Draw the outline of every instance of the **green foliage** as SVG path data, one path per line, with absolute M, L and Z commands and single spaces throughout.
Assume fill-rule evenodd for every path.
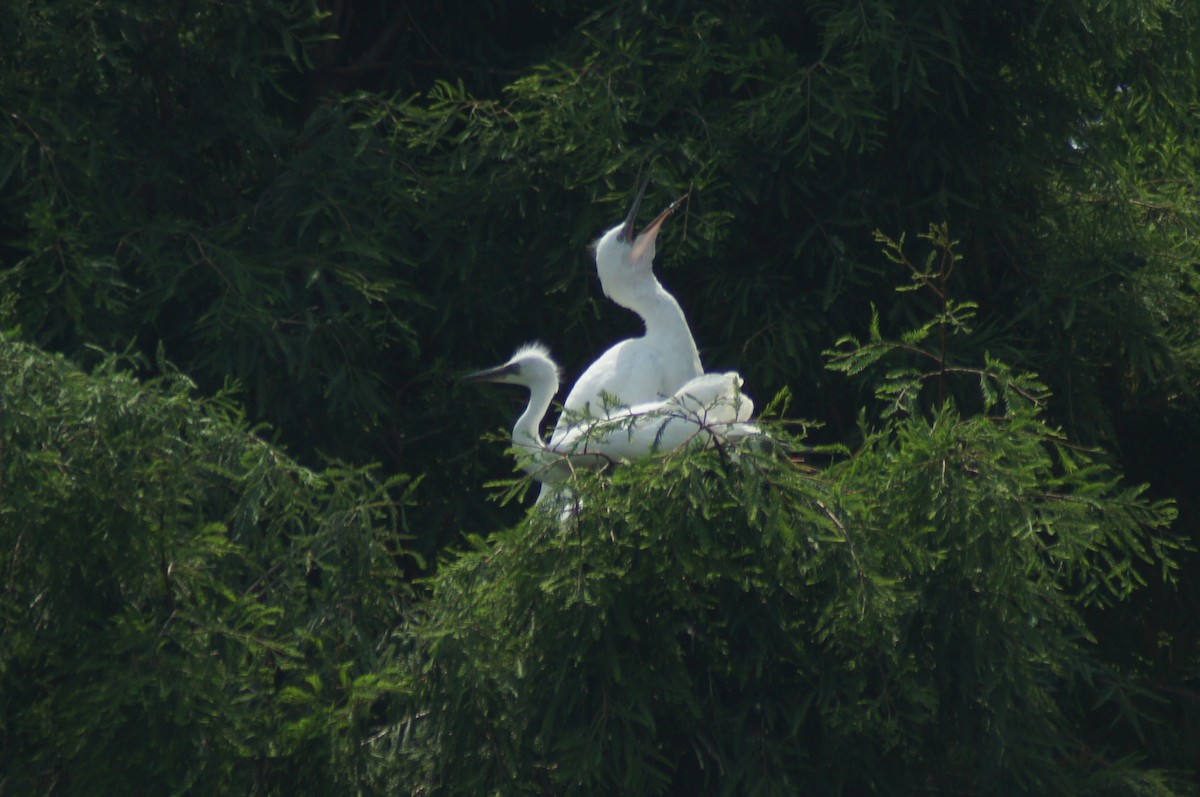
M 401 514 L 412 488 L 403 478 L 381 480 L 368 469 L 303 469 L 251 434 L 227 397 L 198 401 L 191 383 L 177 374 L 143 386 L 123 371 L 127 364 L 110 357 L 91 375 L 6 336 L 0 342 L 0 569 L 4 574 L 0 613 L 5 643 L 0 654 L 0 757 L 5 761 L 3 789 L 14 794 L 211 793 L 288 793 L 352 789 L 363 766 L 359 741 L 370 728 L 377 695 L 394 690 L 395 673 L 382 666 L 381 638 L 402 616 L 410 594 L 402 567 Z
M 420 677 L 414 712 L 392 730 L 392 744 L 412 762 L 419 791 L 430 793 L 643 794 L 911 794 L 929 790 L 985 794 L 1172 794 L 1168 778 L 1144 772 L 1077 728 L 1099 706 L 1113 706 L 1122 727 L 1136 726 L 1127 693 L 1135 688 L 1097 659 L 1080 610 L 1091 602 L 1123 599 L 1139 582 L 1137 562 L 1171 563 L 1158 532 L 1173 517 L 1169 506 L 1146 501 L 1084 452 L 1070 451 L 1071 469 L 1062 468 L 1065 448 L 1028 401 L 1014 401 L 1005 417 L 964 417 L 948 404 L 931 417 L 893 418 L 851 457 L 818 474 L 785 458 L 743 448 L 684 453 L 581 482 L 582 511 L 563 525 L 551 513 L 533 512 L 521 525 L 483 540 L 439 570 L 413 632 Z
M 398 310 L 423 301 L 400 268 L 412 237 L 401 222 L 385 228 L 377 221 L 409 196 L 389 180 L 387 165 L 336 113 L 313 113 L 305 130 L 297 130 L 287 86 L 299 82 L 302 44 L 319 38 L 318 16 L 307 2 L 201 4 L 193 14 L 155 4 L 66 3 L 21 5 L 11 23 L 10 68 L 0 75 L 0 91 L 9 100 L 4 142 L 6 227 L 11 230 L 3 286 L 18 298 L 22 324 L 41 342 L 80 355 L 86 344 L 121 350 L 133 340 L 148 354 L 161 344 L 211 391 L 236 378 L 246 391 L 256 417 L 293 428 L 302 451 L 328 446 L 338 433 L 373 426 L 387 408 L 386 391 L 371 362 L 394 346 L 415 354 L 417 342 Z M 332 429 L 303 410 L 319 404 L 342 425 Z
M 741 368 L 753 392 L 770 395 L 787 386 L 806 416 L 823 419 L 831 437 L 854 435 L 856 408 L 873 393 L 868 382 L 830 379 L 821 354 L 876 306 L 888 335 L 934 314 L 919 295 L 896 300 L 871 232 L 915 230 L 943 218 L 961 239 L 973 266 L 953 279 L 977 303 L 982 349 L 1042 373 L 1054 389 L 1056 417 L 1087 441 L 1129 444 L 1121 429 L 1148 414 L 1189 425 L 1197 384 L 1195 144 L 1184 132 L 1198 101 L 1192 56 L 1200 29 L 1191 6 L 1146 0 L 1048 5 L 768 2 L 748 16 L 738 4 L 665 5 L 484 2 L 461 14 L 452 6 L 393 9 L 384 3 L 204 3 L 185 12 L 156 3 L 15 3 L 1 41 L 0 92 L 9 111 L 0 130 L 1 284 L 17 298 L 16 315 L 33 341 L 84 360 L 90 345 L 151 355 L 159 346 L 210 394 L 235 379 L 254 420 L 266 420 L 299 457 L 320 452 L 424 476 L 420 549 L 434 553 L 467 525 L 515 520 L 489 506 L 477 487 L 501 462 L 478 453 L 476 429 L 455 419 L 485 411 L 484 399 L 455 395 L 448 378 L 466 365 L 497 360 L 521 339 L 549 339 L 570 375 L 634 325 L 600 297 L 585 245 L 622 216 L 639 171 L 654 177 L 650 201 L 665 203 L 691 187 L 693 201 L 664 233 L 659 274 L 684 304 L 710 369 Z
M 360 0 L 15 1 L 0 28 L 0 275 L 6 324 L 96 375 L 21 349 L 55 390 L 4 390 L 5 637 L 1 760 L 23 762 L 0 789 L 369 792 L 485 782 L 507 792 L 520 771 L 531 788 L 757 788 L 745 773 L 767 760 L 765 791 L 806 784 L 818 792 L 965 790 L 1164 793 L 1156 768 L 1195 769 L 1200 641 L 1194 556 L 1167 543 L 1200 530 L 1192 452 L 1200 445 L 1200 213 L 1196 198 L 1199 19 L 1195 4 L 1156 0 L 1014 3 L 883 0 L 738 3 L 520 2 L 398 4 Z M 739 369 L 752 396 L 789 395 L 794 412 L 817 421 L 816 441 L 857 453 L 812 472 L 746 450 L 670 458 L 590 483 L 573 550 L 538 518 L 484 540 L 521 517 L 518 503 L 491 502 L 482 485 L 511 470 L 500 446 L 480 437 L 512 420 L 508 396 L 454 390 L 452 377 L 533 338 L 547 341 L 572 375 L 637 323 L 601 297 L 586 245 L 623 216 L 639 175 L 653 178 L 648 205 L 692 195 L 661 235 L 657 273 L 685 307 L 708 370 Z M 476 531 L 476 549 L 433 577 L 434 597 L 412 635 L 388 636 L 404 612 L 396 516 L 366 518 L 397 501 L 429 561 Z M 512 675 L 511 663 L 550 676 L 557 661 L 555 644 L 579 660 L 583 692 Z M 566 614 L 566 587 L 536 574 L 586 571 L 603 568 Z M 616 649 L 620 685 L 567 620 Z M 302 462 L 246 436 L 236 405 Z M 501 620 L 526 620 L 520 597 L 544 624 L 506 641 Z M 369 730 L 388 722 L 410 733 L 362 747 Z M 143 389 L 103 352 L 129 350 Z M 608 629 L 614 616 L 642 640 L 628 650 Z M 445 747 L 480 767 L 450 773 Z M 904 236 L 938 222 L 913 256 Z M 101 772 L 127 746 L 143 758 Z M 1171 534 L 1163 530 L 1170 495 L 1180 498 Z M 611 735 L 578 736 L 590 721 Z
M 901 360 L 876 378 L 881 421 L 863 426 L 861 447 L 819 471 L 803 466 L 803 442 L 775 429 L 772 444 L 676 453 L 578 481 L 582 509 L 566 520 L 541 509 L 440 567 L 414 628 L 415 708 L 380 742 L 408 762 L 419 791 L 467 795 L 521 788 L 533 794 L 751 794 L 1183 794 L 1187 783 L 1139 763 L 1143 689 L 1099 650 L 1086 613 L 1127 601 L 1154 567 L 1170 578 L 1180 546 L 1167 531 L 1176 514 L 1170 502 L 1147 500 L 1144 487 L 1127 487 L 1098 454 L 1071 444 L 1042 417 L 1051 394 L 1034 378 L 989 357 L 981 368 L 962 362 L 976 306 L 950 296 L 957 244 L 942 225 L 923 236 L 932 246 L 922 266 L 913 265 L 901 243 L 881 238 L 892 261 L 909 269 L 917 289 L 933 294 L 942 312 L 893 341 L 881 335 L 877 317 L 865 345 L 846 337 L 832 353 L 831 369 L 864 376 Z M 976 412 L 959 409 L 958 384 L 974 382 Z

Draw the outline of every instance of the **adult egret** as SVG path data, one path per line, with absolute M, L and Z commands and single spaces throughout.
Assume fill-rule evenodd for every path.
M 742 379 L 736 372 L 703 374 L 689 381 L 667 398 L 612 410 L 606 418 L 581 421 L 548 445 L 541 437 L 540 425 L 558 387 L 559 369 L 544 346 L 534 343 L 520 347 L 505 364 L 466 375 L 459 381 L 508 383 L 524 386 L 531 392 L 529 402 L 512 429 L 512 441 L 523 469 L 539 481 L 550 484 L 566 481 L 574 469 L 601 467 L 610 462 L 639 458 L 670 451 L 689 444 L 706 445 L 759 433 L 757 427 L 748 422 L 753 410 L 753 401 L 741 392 Z
M 676 200 L 639 234 L 635 232 L 636 216 L 648 184 L 648 179 L 641 187 L 625 220 L 603 234 L 595 246 L 595 259 L 604 294 L 618 304 L 638 314 L 644 322 L 644 336 L 620 341 L 606 351 L 583 372 L 566 398 L 563 411 L 552 436 L 551 444 L 557 444 L 581 418 L 611 415 L 610 409 L 662 400 L 674 394 L 690 380 L 703 375 L 698 352 L 680 304 L 658 281 L 652 271 L 656 238 L 661 226 L 684 200 Z

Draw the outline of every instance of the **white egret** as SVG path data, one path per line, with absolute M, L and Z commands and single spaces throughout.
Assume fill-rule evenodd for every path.
M 535 342 L 521 346 L 507 362 L 502 365 L 468 374 L 459 380 L 466 382 L 492 382 L 518 384 L 527 387 L 530 392 L 529 402 L 512 429 L 512 445 L 516 449 L 523 468 L 540 481 L 560 481 L 562 478 L 549 478 L 538 459 L 547 449 L 540 430 L 543 419 L 559 386 L 559 369 L 544 345 Z
M 690 380 L 668 398 L 612 410 L 607 418 L 587 420 L 569 428 L 560 438 L 548 445 L 541 437 L 540 425 L 558 386 L 559 369 L 544 346 L 535 343 L 522 346 L 505 364 L 466 375 L 460 381 L 509 383 L 523 386 L 530 390 L 530 401 L 512 429 L 512 441 L 524 470 L 539 481 L 551 484 L 566 481 L 574 469 L 601 467 L 612 462 L 645 457 L 693 444 L 706 446 L 759 433 L 759 429 L 748 421 L 753 411 L 753 401 L 739 391 L 743 380 L 736 372 L 704 374 Z
M 624 408 L 670 397 L 690 380 L 703 375 L 698 352 L 685 316 L 678 302 L 659 282 L 652 271 L 656 238 L 663 222 L 678 208 L 684 198 L 677 199 L 639 234 L 635 234 L 636 216 L 648 184 L 648 179 L 641 187 L 625 220 L 602 235 L 595 247 L 595 259 L 604 294 L 618 304 L 638 314 L 644 322 L 644 336 L 620 341 L 605 352 L 583 372 L 566 398 L 564 408 L 551 439 L 552 445 L 559 443 L 573 426 L 586 416 L 606 417 L 615 406 Z

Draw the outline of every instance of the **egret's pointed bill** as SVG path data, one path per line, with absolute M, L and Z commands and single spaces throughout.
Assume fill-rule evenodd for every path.
M 458 382 L 488 382 L 501 381 L 507 377 L 518 375 L 520 372 L 520 367 L 519 363 L 509 362 L 502 365 L 470 373 L 459 378 Z
M 631 208 L 623 224 L 618 240 L 632 243 L 635 238 L 635 232 L 636 216 L 645 193 L 650 183 L 650 179 L 648 176 L 641 186 L 634 200 Z

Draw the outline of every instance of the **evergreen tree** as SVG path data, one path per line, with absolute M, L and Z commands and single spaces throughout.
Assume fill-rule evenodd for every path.
M 967 333 L 973 307 L 948 301 L 945 314 L 897 339 L 843 340 L 832 365 L 853 374 L 900 357 L 878 380 L 884 419 L 864 427 L 861 447 L 822 470 L 806 467 L 804 442 L 776 428 L 776 450 L 755 445 L 673 454 L 581 482 L 582 510 L 567 523 L 540 510 L 441 567 L 413 632 L 420 669 L 416 711 L 392 731 L 422 793 L 641 794 L 1185 794 L 1188 785 L 1140 765 L 1138 686 L 1103 657 L 1085 620 L 1086 607 L 1123 601 L 1141 583 L 1140 564 L 1172 568 L 1174 544 L 1163 533 L 1175 512 L 1122 483 L 1095 455 L 1069 443 L 1041 417 L 1050 394 L 1036 379 L 995 360 L 970 368 L 945 348 Z M 933 286 L 956 259 L 945 230 L 934 230 L 941 269 L 915 272 L 921 283 Z M 942 386 L 948 380 L 973 386 L 978 409 L 967 412 Z M 1092 727 L 1097 716 L 1111 723 L 1103 732 Z
M 378 720 L 370 715 L 379 694 L 395 690 L 398 672 L 385 666 L 380 641 L 402 619 L 411 595 L 402 567 L 401 513 L 411 491 L 403 479 L 380 480 L 371 470 L 332 468 L 319 472 L 301 467 L 252 435 L 229 398 L 196 399 L 193 385 L 178 373 L 143 386 L 124 372 L 129 365 L 110 357 L 92 375 L 7 337 L 0 339 L 0 572 L 4 573 L 0 601 L 4 643 L 0 648 L 0 790 L 7 794 L 222 793 L 346 793 L 365 782 L 361 741 Z

